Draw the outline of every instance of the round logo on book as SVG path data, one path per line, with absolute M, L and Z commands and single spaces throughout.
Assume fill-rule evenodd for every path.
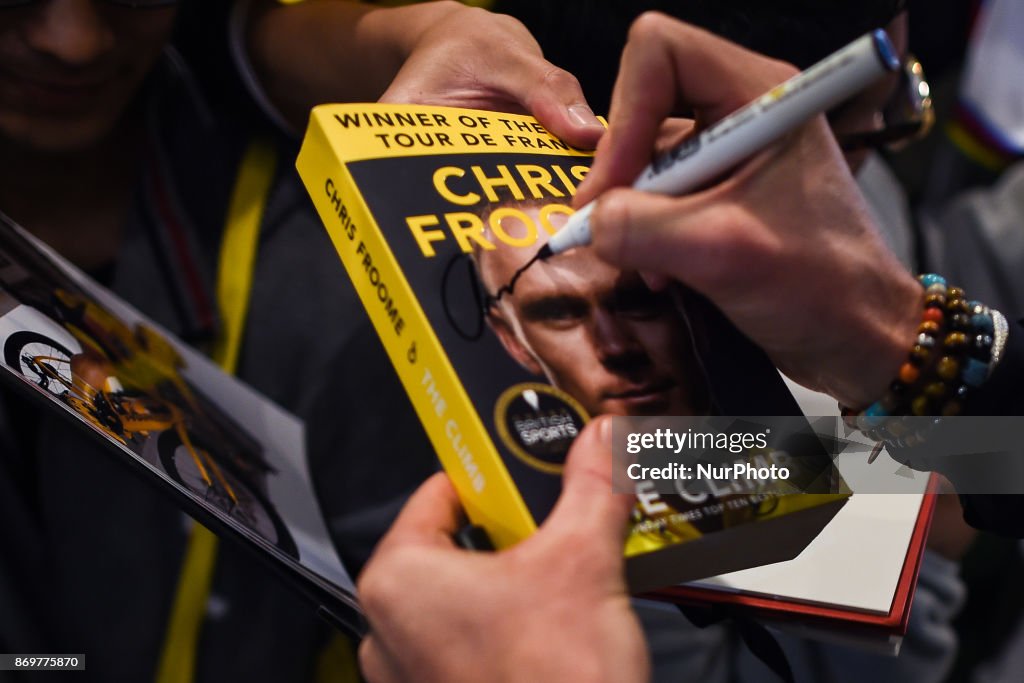
M 499 397 L 495 407 L 495 421 L 500 438 L 516 457 L 531 467 L 552 474 L 561 474 L 570 445 L 589 419 L 585 409 L 570 395 L 550 385 L 538 383 L 523 383 L 509 387 Z

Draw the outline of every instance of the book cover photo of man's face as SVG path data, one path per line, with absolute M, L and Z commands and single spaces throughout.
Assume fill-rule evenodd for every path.
M 516 247 L 494 239 L 495 249 L 475 251 L 474 259 L 481 282 L 492 299 L 487 320 L 508 353 L 529 372 L 544 376 L 550 383 L 574 397 L 590 415 L 701 415 L 708 411 L 708 392 L 696 361 L 686 322 L 667 291 L 655 292 L 648 288 L 639 273 L 620 270 L 601 261 L 591 248 L 577 248 L 531 265 L 518 276 L 511 291 L 494 298 L 548 239 L 548 229 L 558 229 L 568 216 L 562 212 L 548 212 L 542 226 L 541 205 L 525 205 L 484 222 L 489 226 L 497 217 L 502 231 L 511 236 L 534 230 L 539 239 L 528 247 Z M 534 225 L 524 225 L 524 217 Z

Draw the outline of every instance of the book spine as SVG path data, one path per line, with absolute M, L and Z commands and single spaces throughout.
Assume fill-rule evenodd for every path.
M 447 474 L 451 478 L 471 522 L 484 526 L 496 547 L 504 548 L 532 534 L 537 526 L 515 485 L 410 286 L 345 165 L 334 155 L 322 122 L 315 110 L 296 166 L 361 301 L 364 306 Z M 395 310 L 401 311 L 400 323 L 396 323 Z

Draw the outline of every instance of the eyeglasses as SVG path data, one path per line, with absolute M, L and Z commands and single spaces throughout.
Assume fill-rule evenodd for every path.
M 929 84 L 925 79 L 923 68 L 918 60 L 910 54 L 904 58 L 899 84 L 882 110 L 884 125 L 876 130 L 839 135 L 837 139 L 842 150 L 846 152 L 886 146 L 892 149 L 899 149 L 914 140 L 922 138 L 930 131 L 935 118 Z
M 106 3 L 128 8 L 139 9 L 153 8 L 178 4 L 181 0 L 102 0 Z M 14 8 L 35 4 L 40 0 L 0 0 L 0 9 Z

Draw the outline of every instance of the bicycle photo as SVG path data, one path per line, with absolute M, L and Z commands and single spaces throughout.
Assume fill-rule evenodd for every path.
M 267 478 L 276 472 L 263 456 L 261 444 L 183 378 L 185 362 L 174 346 L 148 325 L 123 323 L 65 277 L 51 278 L 54 272 L 30 272 L 3 254 L 5 244 L 0 247 L 0 289 L 18 302 L 18 319 L 29 323 L 20 326 L 0 324 L 3 363 L 32 383 L 37 390 L 67 406 L 96 431 L 141 456 L 205 504 L 211 505 L 292 557 L 299 557 L 295 541 L 268 496 Z M 15 317 L 9 314 L 0 319 L 8 324 Z

